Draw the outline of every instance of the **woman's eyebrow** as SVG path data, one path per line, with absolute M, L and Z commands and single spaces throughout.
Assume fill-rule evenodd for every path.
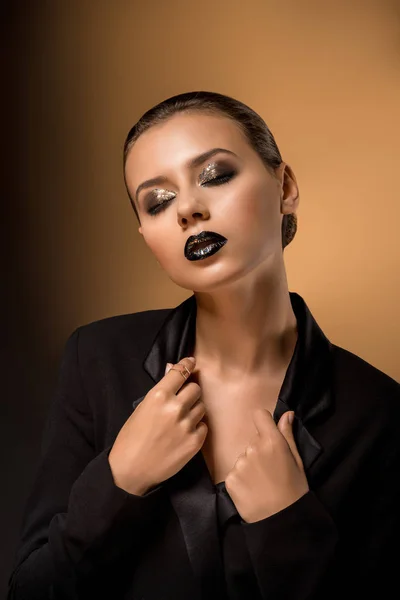
M 191 169 L 200 165 L 208 159 L 218 153 L 224 153 L 232 155 L 236 157 L 238 156 L 235 153 L 227 149 L 221 148 L 214 148 L 199 155 L 188 161 L 186 166 Z M 150 187 L 164 183 L 168 180 L 165 176 L 158 176 L 145 181 L 140 184 L 137 189 L 135 196 L 138 204 L 138 196 L 141 190 Z
M 238 157 L 235 153 L 227 149 L 221 148 L 214 148 L 205 152 L 190 160 L 187 165 L 190 168 L 196 167 L 200 165 L 208 159 L 218 153 L 226 153 Z

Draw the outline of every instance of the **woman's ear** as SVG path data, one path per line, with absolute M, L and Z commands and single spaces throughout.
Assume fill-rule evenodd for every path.
M 143 235 L 142 231 L 142 227 L 140 226 L 138 229 L 139 233 L 142 235 Z
M 290 166 L 285 163 L 281 173 L 281 198 L 282 214 L 288 214 L 296 212 L 299 204 L 299 191 L 297 183 L 296 178 Z

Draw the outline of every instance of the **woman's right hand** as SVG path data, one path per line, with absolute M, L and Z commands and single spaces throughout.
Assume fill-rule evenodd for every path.
M 207 424 L 201 421 L 205 413 L 204 403 L 200 399 L 201 387 L 196 382 L 186 382 L 180 372 L 171 368 L 165 375 L 146 395 L 122 427 L 109 454 L 109 462 L 115 484 L 126 491 L 136 495 L 143 495 L 148 490 L 177 473 L 202 447 L 208 432 Z M 195 359 L 184 358 L 175 365 L 185 372 L 183 365 L 192 373 L 195 366 Z

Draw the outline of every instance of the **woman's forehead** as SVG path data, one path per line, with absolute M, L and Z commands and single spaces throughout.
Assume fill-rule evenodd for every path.
M 247 140 L 238 125 L 231 119 L 227 117 L 193 112 L 174 115 L 166 121 L 151 127 L 139 137 L 129 152 L 126 161 L 126 167 L 127 173 L 133 171 L 141 176 L 154 176 L 154 169 L 179 167 L 184 165 L 193 158 L 213 148 L 225 148 L 241 155 L 246 152 Z

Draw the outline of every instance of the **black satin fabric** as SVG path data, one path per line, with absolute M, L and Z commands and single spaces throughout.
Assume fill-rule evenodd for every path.
M 230 600 L 243 600 L 247 599 L 258 600 L 262 600 L 258 585 L 245 540 L 240 517 L 225 487 L 225 483 L 221 482 L 215 485 L 217 500 L 217 505 L 218 525 L 220 537 L 222 557 L 225 578 L 227 598 Z

